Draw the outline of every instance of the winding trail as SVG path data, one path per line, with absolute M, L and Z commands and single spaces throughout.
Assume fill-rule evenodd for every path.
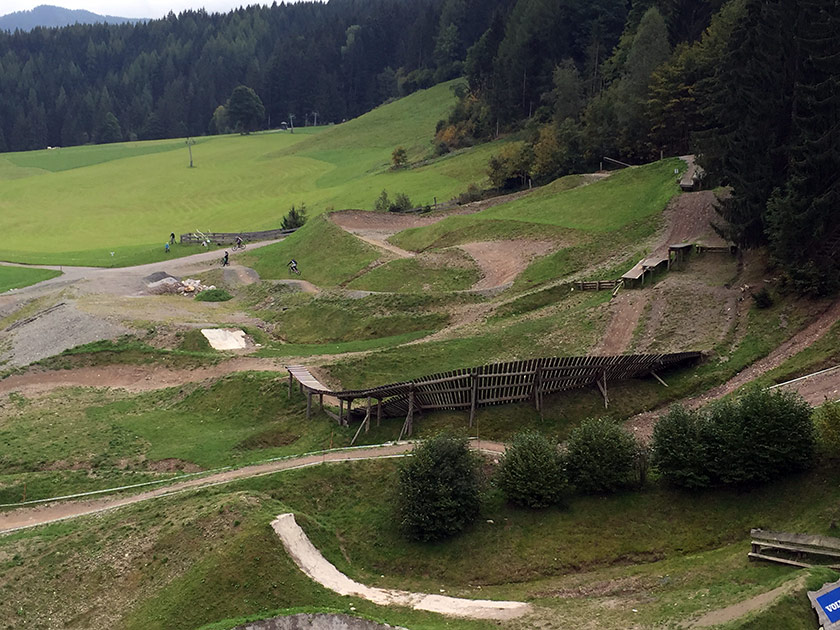
M 440 595 L 424 594 L 366 586 L 347 577 L 328 561 L 312 543 L 297 523 L 292 513 L 279 514 L 271 524 L 289 554 L 302 572 L 315 581 L 340 595 L 359 597 L 383 606 L 393 605 L 433 612 L 456 617 L 503 620 L 515 618 L 525 614 L 531 610 L 531 606 L 523 602 L 467 599 Z
M 231 470 L 225 470 L 179 482 L 129 496 L 77 501 L 61 501 L 39 504 L 35 507 L 23 507 L 0 513 L 0 535 L 53 522 L 89 515 L 191 490 L 200 489 L 228 483 L 237 480 L 272 474 L 278 472 L 329 463 L 400 457 L 406 456 L 415 447 L 413 442 L 401 442 L 389 444 L 345 449 L 337 449 L 271 461 Z M 493 454 L 502 454 L 506 448 L 504 444 L 473 439 L 469 442 L 472 449 Z

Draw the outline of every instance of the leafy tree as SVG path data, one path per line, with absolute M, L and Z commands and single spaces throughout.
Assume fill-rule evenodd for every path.
M 723 400 L 697 412 L 674 408 L 655 426 L 653 444 L 653 463 L 663 477 L 676 485 L 691 488 L 719 485 L 764 482 L 790 472 L 806 469 L 811 465 L 815 446 L 815 432 L 809 405 L 796 393 L 753 388 L 738 400 Z
M 676 406 L 657 422 L 654 428 L 652 443 L 652 464 L 660 473 L 665 480 L 674 485 L 686 488 L 701 488 L 709 486 L 711 482 L 708 466 L 710 444 L 708 443 L 705 418 L 700 412 Z
M 390 205 L 388 209 L 391 212 L 405 212 L 410 210 L 414 207 L 411 200 L 406 193 L 397 193 L 394 200 Z
M 209 132 L 214 135 L 228 133 L 230 130 L 230 126 L 227 109 L 224 105 L 219 105 L 214 112 L 209 125 Z
M 265 116 L 265 109 L 261 100 L 254 90 L 241 84 L 234 89 L 226 107 L 228 117 L 232 127 L 245 135 L 259 128 Z
M 567 443 L 566 464 L 569 481 L 581 491 L 591 493 L 613 492 L 629 484 L 633 476 L 638 448 L 635 438 L 622 427 L 610 419 L 587 419 L 571 432 Z
M 297 208 L 293 205 L 281 221 L 281 229 L 287 230 L 288 229 L 296 229 L 302 227 L 307 220 L 305 203 L 301 203 L 299 207 Z
M 488 163 L 488 176 L 493 186 L 499 189 L 507 189 L 523 185 L 527 182 L 533 161 L 533 149 L 529 144 L 522 142 L 504 144 L 497 154 L 491 156 Z
M 399 146 L 394 149 L 392 153 L 392 164 L 393 168 L 398 169 L 404 167 L 407 163 L 407 153 L 404 147 Z
M 401 530 L 409 539 L 427 542 L 441 540 L 459 533 L 475 521 L 478 516 L 481 504 L 479 471 L 477 458 L 469 450 L 467 440 L 445 434 L 441 434 L 416 446 L 411 457 L 400 466 L 397 505 Z
M 497 476 L 499 486 L 510 502 L 527 508 L 544 508 L 559 502 L 566 486 L 562 460 L 556 446 L 552 444 L 541 434 L 533 431 L 516 434 L 507 449 L 501 461 Z

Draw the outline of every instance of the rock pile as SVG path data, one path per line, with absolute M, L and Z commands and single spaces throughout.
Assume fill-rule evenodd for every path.
M 181 280 L 171 276 L 166 277 L 148 284 L 148 289 L 149 293 L 158 295 L 167 294 L 178 294 L 188 297 L 192 297 L 203 291 L 216 288 L 215 285 L 204 285 L 200 280 L 188 278 Z

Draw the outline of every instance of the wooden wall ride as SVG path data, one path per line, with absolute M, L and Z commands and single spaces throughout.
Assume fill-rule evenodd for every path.
M 314 378 L 303 365 L 288 366 L 290 394 L 292 390 L 292 380 L 298 380 L 300 389 L 308 395 L 307 411 L 310 415 L 312 395 L 329 395 L 339 400 L 339 422 L 347 425 L 353 400 L 366 399 L 365 416 L 360 427 L 368 428 L 374 412 L 378 420 L 382 417 L 406 417 L 401 435 L 411 435 L 414 413 L 423 410 L 469 410 L 471 427 L 477 407 L 529 401 L 541 412 L 545 394 L 596 386 L 601 392 L 607 407 L 609 402 L 607 387 L 608 382 L 652 375 L 660 380 L 655 371 L 699 361 L 701 352 L 682 353 L 538 358 L 520 361 L 498 363 L 434 374 L 409 381 L 358 390 L 331 391 Z

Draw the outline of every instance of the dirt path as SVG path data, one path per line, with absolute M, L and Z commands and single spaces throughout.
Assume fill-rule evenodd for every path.
M 637 327 L 647 304 L 650 300 L 650 293 L 646 291 L 626 291 L 618 294 L 610 303 L 609 308 L 611 315 L 608 325 L 598 346 L 593 350 L 593 354 L 610 355 L 618 355 L 624 353 L 629 348 L 633 338 L 633 334 Z
M 533 259 L 539 256 L 547 254 L 561 246 L 556 243 L 549 241 L 513 240 L 509 241 L 478 242 L 463 244 L 458 247 L 472 257 L 479 267 L 482 277 L 471 289 L 476 290 L 492 289 L 504 286 L 512 282 L 520 273 L 524 271 Z
M 740 618 L 749 613 L 767 607 L 780 597 L 800 588 L 804 585 L 806 576 L 802 575 L 797 578 L 789 581 L 781 586 L 743 601 L 721 609 L 710 611 L 695 621 L 686 625 L 687 628 L 703 628 L 721 625 Z
M 296 522 L 293 513 L 279 514 L 271 524 L 289 554 L 303 573 L 321 585 L 341 595 L 359 597 L 383 606 L 398 606 L 433 612 L 456 617 L 501 620 L 516 618 L 530 612 L 531 606 L 523 602 L 466 599 L 440 595 L 423 594 L 397 590 L 370 587 L 350 579 L 329 562 L 312 543 Z
M 281 471 L 307 467 L 325 463 L 356 461 L 381 458 L 401 457 L 410 452 L 415 444 L 408 442 L 349 449 L 328 451 L 243 467 L 175 483 L 130 496 L 68 502 L 45 503 L 34 507 L 25 507 L 0 513 L 0 534 L 76 517 L 92 514 L 190 490 L 224 484 L 236 480 L 271 474 Z M 505 448 L 503 444 L 485 441 L 472 440 L 470 445 L 473 449 L 494 454 L 502 454 Z
M 76 368 L 68 370 L 30 370 L 20 374 L 14 374 L 0 381 L 0 395 L 15 392 L 27 395 L 41 393 L 64 387 L 105 387 L 125 389 L 130 392 L 144 392 L 217 378 L 238 372 L 253 371 L 273 371 L 285 373 L 284 359 L 259 358 L 255 357 L 238 357 L 214 365 L 188 369 L 172 369 L 160 366 L 118 364 L 102 366 Z
M 697 408 L 731 393 L 769 371 L 779 366 L 788 359 L 810 346 L 823 336 L 840 318 L 840 300 L 836 300 L 816 320 L 761 359 L 744 369 L 731 379 L 701 395 L 679 401 L 683 405 L 690 408 Z M 806 400 L 812 404 L 819 404 L 837 393 L 840 388 L 840 370 L 827 374 L 823 377 L 809 383 L 807 379 L 790 384 L 787 388 L 807 395 Z M 637 436 L 648 440 L 651 436 L 655 422 L 667 409 L 662 408 L 639 414 L 628 420 L 627 426 L 631 428 Z

